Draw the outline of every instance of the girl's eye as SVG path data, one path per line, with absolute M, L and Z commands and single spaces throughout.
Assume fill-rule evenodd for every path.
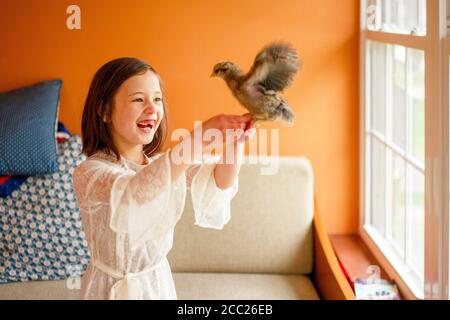
M 156 101 L 162 101 L 162 99 L 158 97 L 159 98 L 155 98 Z
M 132 101 L 134 102 L 143 102 L 143 99 L 141 98 L 137 98 Z

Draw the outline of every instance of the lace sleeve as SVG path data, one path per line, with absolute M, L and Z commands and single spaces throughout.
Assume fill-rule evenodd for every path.
M 175 225 L 181 214 L 181 204 L 185 191 L 180 184 L 181 177 L 172 184 L 171 179 L 169 153 L 164 153 L 163 155 L 141 170 L 136 173 L 111 166 L 101 161 L 88 160 L 86 164 L 79 167 L 75 170 L 73 179 L 77 197 L 80 207 L 92 209 L 100 205 L 110 206 L 110 228 L 116 232 L 128 233 L 132 246 L 142 241 L 159 238 Z
M 238 183 L 239 179 L 237 176 L 232 186 L 223 190 L 217 187 L 214 175 L 214 169 L 216 164 L 212 163 L 204 163 L 204 164 L 193 166 L 187 173 L 188 186 L 190 186 L 191 195 L 195 217 L 195 224 L 201 227 L 217 229 L 221 229 L 229 222 L 231 215 L 230 203 L 232 199 L 236 194 L 238 190 Z
M 197 164 L 192 166 L 186 170 L 186 179 L 187 189 L 190 190 L 194 176 L 197 174 L 200 169 L 201 165 L 199 164 Z

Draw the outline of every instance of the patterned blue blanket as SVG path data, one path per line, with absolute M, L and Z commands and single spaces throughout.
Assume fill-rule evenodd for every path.
M 58 144 L 58 157 L 59 171 L 51 174 L 27 177 L 25 181 L 14 191 L 8 196 L 0 198 L 0 283 L 34 280 L 55 280 L 78 276 L 83 274 L 89 261 L 89 253 L 82 226 L 82 222 L 72 184 L 72 174 L 75 167 L 85 160 L 85 156 L 81 154 L 82 143 L 79 135 L 75 135 Z

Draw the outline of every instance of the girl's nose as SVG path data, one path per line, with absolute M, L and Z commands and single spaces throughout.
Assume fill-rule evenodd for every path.
M 149 102 L 145 105 L 145 109 L 144 111 L 145 113 L 149 113 L 151 114 L 156 112 L 157 110 L 156 106 L 153 102 Z

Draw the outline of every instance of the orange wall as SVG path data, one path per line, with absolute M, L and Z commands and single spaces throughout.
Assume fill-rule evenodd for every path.
M 122 56 L 137 56 L 149 62 L 162 76 L 165 83 L 170 115 L 170 128 L 192 128 L 194 120 L 205 119 L 217 113 L 233 113 L 240 114 L 245 112 L 231 96 L 221 79 L 209 77 L 213 66 L 217 61 L 230 60 L 240 64 L 243 70 L 248 70 L 256 53 L 263 45 L 272 40 L 288 40 L 296 46 L 304 61 L 303 70 L 292 87 L 286 90 L 285 96 L 293 107 L 298 120 L 293 128 L 280 128 L 280 153 L 284 155 L 305 155 L 311 160 L 315 173 L 315 182 L 319 205 L 330 233 L 357 232 L 358 212 L 358 0 L 224 0 L 154 1 L 136 0 L 118 1 L 94 0 L 2 1 L 0 5 L 0 91 L 6 90 L 51 78 L 63 78 L 60 118 L 72 132 L 79 133 L 83 103 L 93 74 L 105 61 Z M 66 7 L 75 3 L 81 7 L 81 30 L 66 30 Z M 280 124 L 263 124 L 265 128 L 279 128 Z

